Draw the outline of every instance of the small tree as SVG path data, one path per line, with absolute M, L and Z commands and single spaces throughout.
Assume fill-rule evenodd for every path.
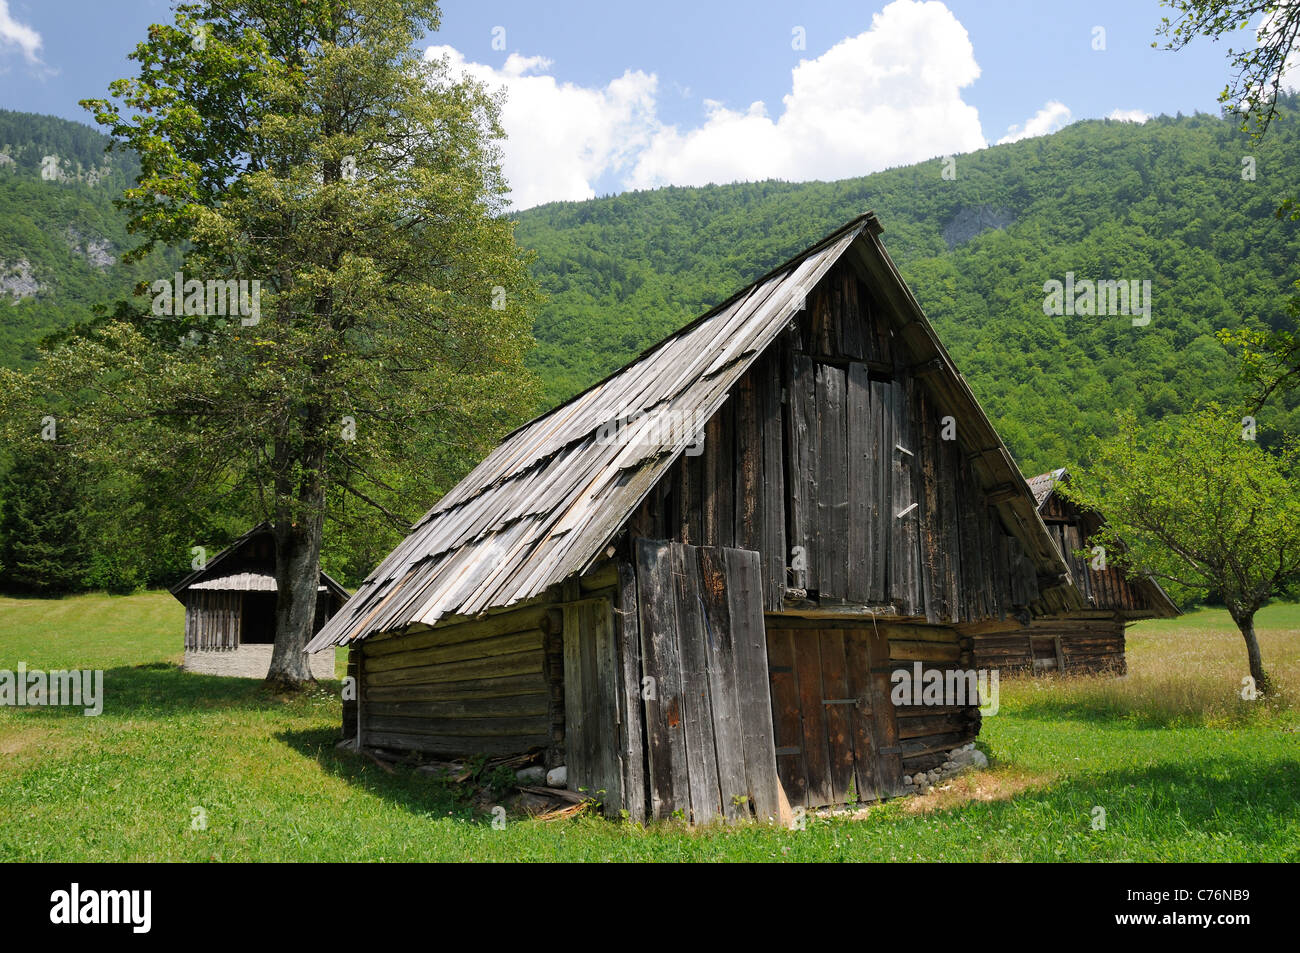
M 1250 672 L 1260 692 L 1271 690 L 1254 629 L 1254 614 L 1274 595 L 1300 578 L 1300 446 L 1290 441 L 1277 453 L 1269 453 L 1253 440 L 1253 429 L 1214 406 L 1184 417 L 1161 420 L 1140 438 L 1133 415 L 1122 416 L 1118 436 L 1100 443 L 1091 464 L 1071 471 L 1071 482 L 1062 488 L 1067 497 L 1106 517 L 1094 539 L 1113 552 L 1128 571 L 1220 594 L 1246 643 Z

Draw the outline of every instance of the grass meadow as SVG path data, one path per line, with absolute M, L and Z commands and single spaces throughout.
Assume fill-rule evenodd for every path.
M 393 775 L 335 746 L 341 716 L 338 681 L 292 698 L 270 694 L 256 681 L 193 675 L 180 671 L 182 608 L 169 594 L 152 592 L 122 598 L 95 594 L 55 600 L 0 599 L 0 667 L 104 669 L 104 714 L 85 718 L 79 710 L 0 707 L 0 860 L 11 861 L 1180 861 L 1300 861 L 1300 605 L 1277 604 L 1264 609 L 1256 620 L 1266 663 L 1280 687 L 1276 697 L 1249 702 L 1239 698 L 1245 648 L 1223 610 L 1202 609 L 1176 619 L 1141 623 L 1129 630 L 1129 674 L 1126 678 L 1003 679 L 999 713 L 985 720 L 979 743 L 992 762 L 989 770 L 959 778 L 924 796 L 898 799 L 848 816 L 810 818 L 802 831 L 750 826 L 691 830 L 674 823 L 641 828 L 586 816 L 548 822 L 513 816 L 501 830 L 459 790 L 402 767 Z

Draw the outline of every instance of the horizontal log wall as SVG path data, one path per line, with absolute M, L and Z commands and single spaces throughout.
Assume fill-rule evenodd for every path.
M 1107 673 L 1126 674 L 1125 620 L 1121 617 L 1072 616 L 1035 620 L 1031 625 L 1012 632 L 974 636 L 975 665 L 979 667 L 994 668 L 1006 673 L 1039 673 L 1060 671 L 1067 675 Z
M 1039 600 L 1037 572 L 980 488 L 961 441 L 961 422 L 953 421 L 945 436 L 945 421 L 918 378 L 929 370 L 910 368 L 886 320 L 872 320 L 879 307 L 850 268 L 838 265 L 808 298 L 808 306 L 789 331 L 742 378 L 723 407 L 705 427 L 701 453 L 683 456 L 628 521 L 629 535 L 757 550 L 761 555 L 766 610 L 783 611 L 787 586 L 806 591 L 821 604 L 893 605 L 896 615 L 940 623 L 1003 619 Z
M 948 760 L 948 752 L 975 740 L 980 730 L 981 717 L 978 705 L 946 706 L 914 704 L 895 707 L 904 775 L 910 775 L 929 770 Z M 946 627 L 932 626 L 889 626 L 890 665 L 893 670 L 903 669 L 911 673 L 916 662 L 922 663 L 922 673 L 932 670 L 944 672 L 955 669 L 965 671 L 974 668 L 972 639 Z
M 548 606 L 537 605 L 489 615 L 483 619 L 440 625 L 424 632 L 375 638 L 362 643 L 359 660 L 362 746 L 421 752 L 436 757 L 496 756 L 546 748 L 552 741 L 554 713 L 551 686 L 547 679 L 546 630 L 549 624 Z

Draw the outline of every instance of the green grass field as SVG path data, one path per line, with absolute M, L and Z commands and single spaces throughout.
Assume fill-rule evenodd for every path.
M 1265 660 L 1282 688 L 1277 698 L 1247 703 L 1238 697 L 1245 648 L 1223 612 L 1206 610 L 1130 629 L 1128 678 L 1003 681 L 1000 713 L 986 720 L 980 741 L 993 766 L 922 797 L 896 800 L 851 817 L 810 818 L 805 829 L 640 827 L 583 817 L 545 822 L 517 817 L 498 830 L 457 791 L 401 768 L 395 776 L 334 747 L 341 715 L 337 682 L 305 697 L 270 696 L 258 682 L 184 674 L 179 669 L 182 607 L 165 592 L 127 597 L 85 596 L 53 601 L 0 599 L 0 668 L 104 668 L 106 707 L 99 718 L 66 709 L 0 708 L 0 859 L 12 861 L 277 860 L 683 860 L 1296 861 L 1300 854 L 1300 605 L 1272 605 L 1257 617 Z M 1093 830 L 1095 808 L 1105 809 L 1105 830 Z

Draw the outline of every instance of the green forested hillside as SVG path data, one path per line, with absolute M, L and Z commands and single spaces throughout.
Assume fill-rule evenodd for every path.
M 133 157 L 119 153 L 105 155 L 106 138 L 90 127 L 60 119 L 0 110 L 0 366 L 25 367 L 35 362 L 38 342 L 50 333 L 89 319 L 94 307 L 128 296 L 136 282 L 170 274 L 176 256 L 157 254 L 128 267 L 118 262 L 121 253 L 138 243 L 126 234 L 125 217 L 112 204 L 133 181 L 137 170 Z
M 1154 119 L 1143 125 L 1103 121 L 1080 122 L 1055 134 L 956 157 L 956 179 L 944 179 L 940 160 L 833 183 L 765 183 L 633 193 L 588 202 L 545 205 L 521 214 L 518 240 L 537 251 L 536 273 L 550 300 L 538 320 L 533 365 L 545 380 L 547 399 L 557 402 L 609 372 L 645 347 L 845 221 L 866 210 L 876 210 L 885 228 L 883 239 L 963 372 L 1026 472 L 1038 472 L 1073 460 L 1085 436 L 1113 429 L 1113 410 L 1132 406 L 1142 420 L 1180 411 L 1201 400 L 1232 397 L 1237 360 L 1215 337 L 1217 331 L 1255 321 L 1281 328 L 1300 246 L 1296 223 L 1274 218 L 1281 199 L 1300 193 L 1300 137 L 1293 122 L 1278 122 L 1263 145 L 1253 145 L 1229 120 L 1199 116 Z M 1136 328 L 1129 317 L 1044 316 L 1044 284 L 1071 271 L 1078 278 L 1152 281 L 1152 323 Z M 1260 415 L 1261 434 L 1300 430 L 1295 398 Z M 1256 179 L 1243 180 L 1243 159 L 1253 155 Z

